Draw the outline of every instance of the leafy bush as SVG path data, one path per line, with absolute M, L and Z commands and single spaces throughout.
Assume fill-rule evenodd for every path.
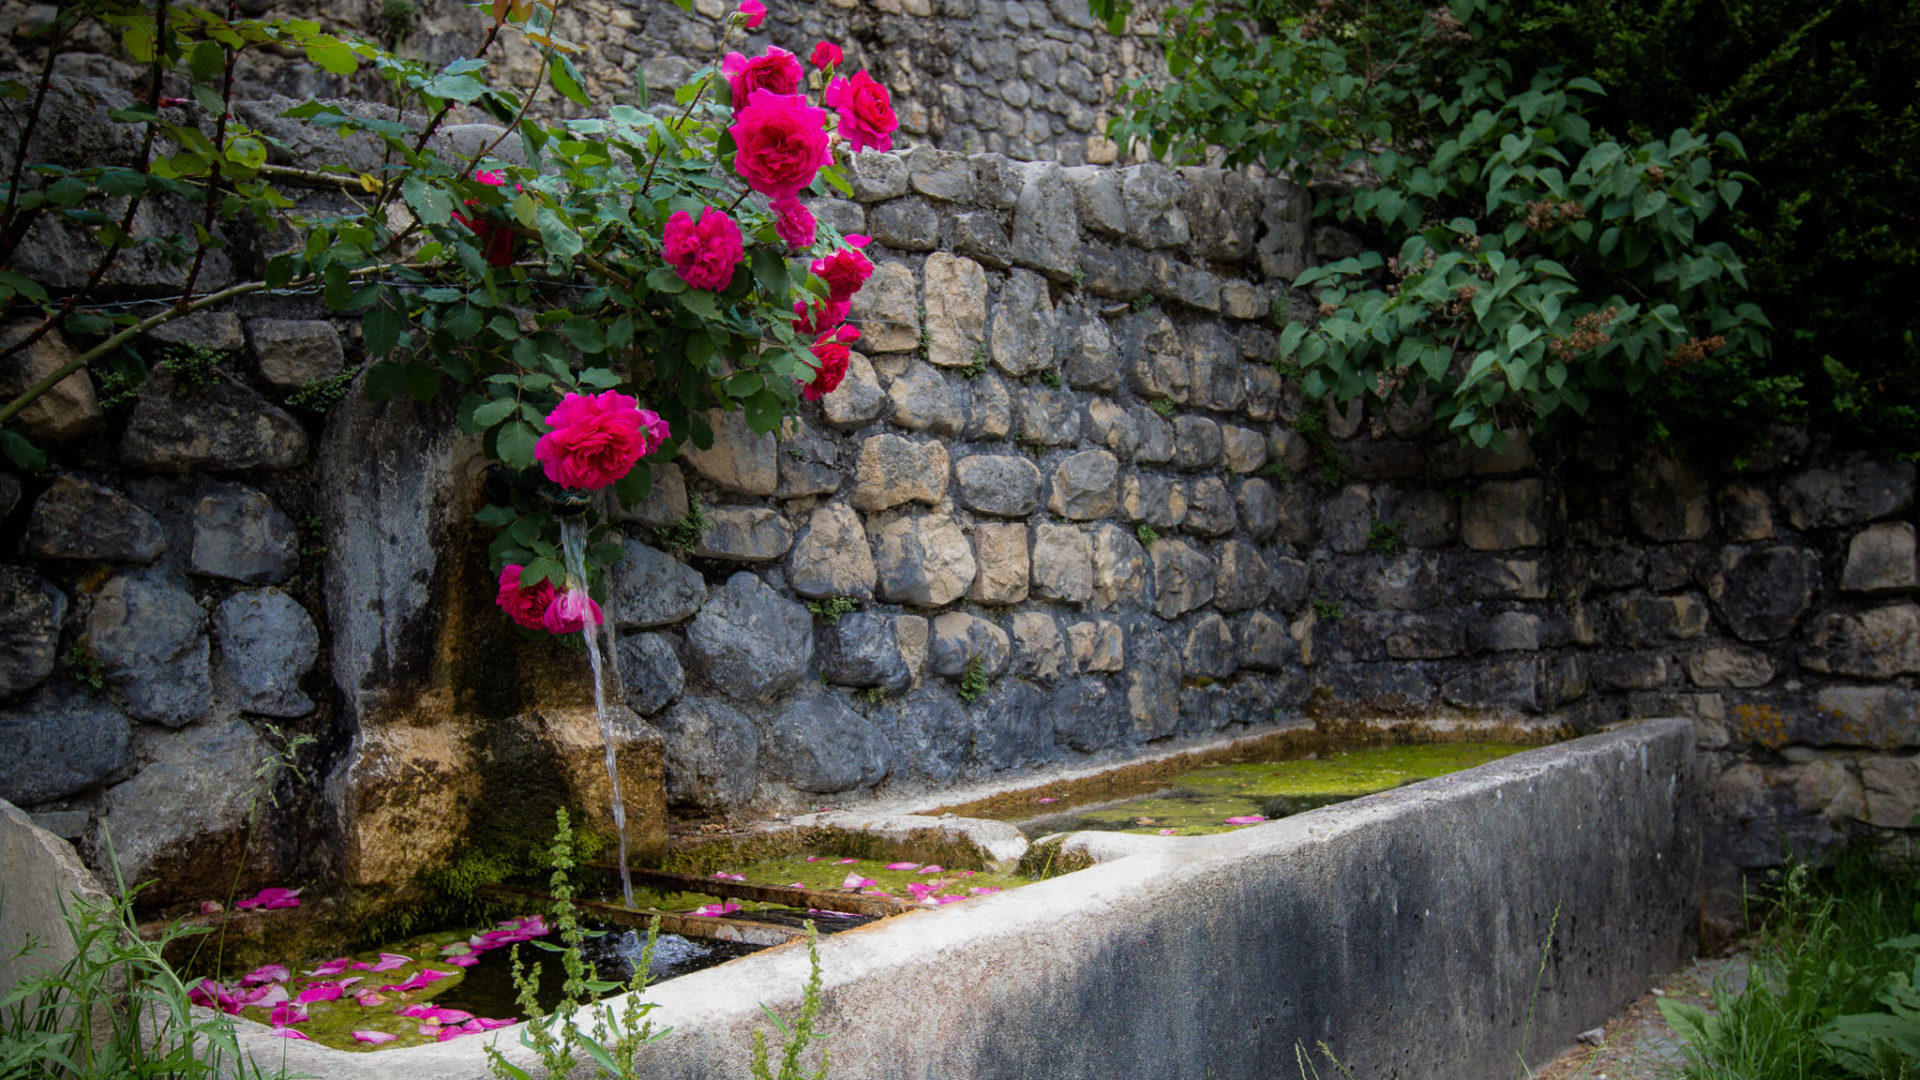
M 1751 959 L 1745 991 L 1715 986 L 1711 1010 L 1668 999 L 1660 1001 L 1661 1012 L 1685 1041 L 1685 1080 L 1907 1080 L 1920 1060 L 1920 879 L 1912 865 L 1885 862 L 1859 849 L 1842 853 L 1824 871 L 1796 865 L 1785 874 L 1760 931 L 1750 943 Z
M 1911 6 L 1831 0 L 1810 7 L 1777 0 L 1679 0 L 1618 5 L 1597 0 L 1459 1 L 1435 9 L 1402 0 L 1203 0 L 1162 13 L 1171 83 L 1131 85 L 1112 133 L 1176 160 L 1254 164 L 1317 186 L 1316 218 L 1356 233 L 1361 250 L 1306 273 L 1297 284 L 1319 290 L 1318 315 L 1287 327 L 1281 349 L 1309 391 L 1343 399 L 1433 391 L 1442 417 L 1477 444 L 1494 442 L 1501 427 L 1589 409 L 1596 398 L 1630 403 L 1658 435 L 1677 429 L 1705 440 L 1807 417 L 1809 400 L 1860 431 L 1920 431 L 1911 323 L 1916 243 L 1910 161 L 1920 136 L 1910 79 L 1917 21 Z M 1841 45 L 1841 27 L 1884 30 L 1881 43 Z M 1126 21 L 1128 0 L 1092 0 L 1114 26 Z M 1891 138 L 1881 145 L 1862 131 L 1877 123 Z M 1776 77 L 1805 71 L 1805 84 Z

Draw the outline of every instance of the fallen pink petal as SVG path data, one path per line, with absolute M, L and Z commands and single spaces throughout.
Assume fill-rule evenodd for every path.
M 295 1002 L 301 1004 L 338 1000 L 343 994 L 344 988 L 341 984 L 332 982 L 316 982 L 302 989 L 294 998 Z
M 740 910 L 740 905 L 732 901 L 727 901 L 719 904 L 704 905 L 690 912 L 689 915 L 705 917 L 720 917 Z
M 254 897 L 238 901 L 235 906 L 240 909 L 254 909 L 258 908 L 273 909 L 298 907 L 298 895 L 303 890 L 278 887 L 264 888 Z
M 304 972 L 308 977 L 322 977 L 338 974 L 348 969 L 354 963 L 350 957 L 341 957 L 325 962 L 314 969 Z
M 1050 804 L 1058 801 L 1058 797 L 1042 797 L 1036 801 L 1040 804 Z
M 1177 830 L 1173 828 L 1165 828 L 1158 830 L 1158 835 L 1167 836 L 1172 836 L 1177 834 Z
M 1255 824 L 1266 821 L 1268 819 L 1263 815 L 1254 814 L 1225 818 L 1225 824 L 1238 825 L 1244 825 Z
M 744 875 L 725 872 L 717 872 L 711 876 L 714 878 L 722 880 L 745 881 L 746 879 Z
M 379 954 L 381 958 L 378 963 L 371 965 L 370 970 L 376 972 L 391 970 L 404 966 L 412 961 L 411 957 L 383 952 Z M 360 966 L 356 964 L 356 969 Z
M 896 862 L 885 865 L 887 870 L 919 870 L 920 864 L 908 862 Z
M 860 876 L 857 872 L 849 872 L 840 887 L 844 889 L 854 890 L 874 886 L 878 883 L 873 880 Z
M 350 1033 L 355 1041 L 377 1045 L 386 1043 L 395 1040 L 398 1036 L 389 1032 L 374 1030 L 355 1030 Z
M 929 864 L 921 868 L 921 873 L 931 875 L 943 872 L 943 868 L 937 865 Z
M 221 912 L 225 909 L 219 901 L 202 901 L 199 906 L 199 912 L 204 915 L 216 914 Z
M 307 1022 L 309 1018 L 308 1014 L 304 1007 L 288 1002 L 283 1001 L 276 1005 L 269 1017 L 269 1025 L 276 1027 Z
M 354 1000 L 363 1007 L 374 1007 L 384 1004 L 387 999 L 385 995 L 373 990 L 365 990 L 354 996 Z
M 968 890 L 970 895 L 977 896 L 987 895 L 1001 891 L 999 887 L 973 887 Z
M 502 1019 L 488 1018 L 477 1018 L 472 1022 L 482 1030 L 489 1030 L 512 1026 L 520 1021 L 513 1018 Z
M 283 1027 L 271 1030 L 268 1034 L 271 1036 L 289 1039 L 311 1041 L 311 1037 L 296 1029 Z
M 408 992 L 423 988 L 432 982 L 449 976 L 454 973 L 430 969 L 424 969 L 400 984 L 384 986 L 380 989 L 390 992 Z
M 463 968 L 471 967 L 479 962 L 480 956 L 471 953 L 444 958 L 445 962 Z
M 254 986 L 269 982 L 285 982 L 291 977 L 291 973 L 286 966 L 278 964 L 268 964 L 260 967 L 242 977 L 240 981 L 242 986 Z
M 842 865 L 853 864 L 857 863 L 860 860 L 853 858 L 842 858 L 835 860 L 836 864 Z
M 965 897 L 954 895 L 945 895 L 935 898 L 935 904 L 942 905 L 962 901 Z
M 249 1006 L 269 1007 L 290 1000 L 289 992 L 283 984 L 271 983 L 238 993 L 234 996 L 240 1005 Z

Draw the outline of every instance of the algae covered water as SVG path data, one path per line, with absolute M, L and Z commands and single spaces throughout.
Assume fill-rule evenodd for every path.
M 1224 832 L 1463 770 L 1527 749 L 1521 745 L 1485 742 L 1447 742 L 1334 751 L 1292 761 L 1212 764 L 1163 778 L 1155 789 L 1125 800 L 1054 808 L 1069 799 L 1036 790 L 1023 808 L 1011 807 L 998 815 L 1015 821 L 1030 837 L 1082 829 L 1182 836 Z

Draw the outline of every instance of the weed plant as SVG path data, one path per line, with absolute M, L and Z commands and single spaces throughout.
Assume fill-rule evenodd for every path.
M 1684 1080 L 1912 1080 L 1920 1075 L 1920 867 L 1883 858 L 1862 850 L 1848 850 L 1819 872 L 1800 864 L 1785 871 L 1758 932 L 1753 938 L 1746 988 L 1738 992 L 1721 982 L 1714 985 L 1711 1010 L 1663 998 L 1659 1008 L 1685 1042 Z

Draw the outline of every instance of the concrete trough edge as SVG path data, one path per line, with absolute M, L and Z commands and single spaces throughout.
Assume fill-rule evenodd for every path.
M 1260 1080 L 1295 1074 L 1295 1055 L 1324 1042 L 1357 1077 L 1494 1080 L 1545 1060 L 1694 953 L 1700 858 L 1692 727 L 1686 720 L 1652 720 L 1501 759 L 1460 773 L 1232 833 L 1157 841 L 1076 873 L 961 904 L 891 918 L 820 942 L 826 1000 L 821 1019 L 837 1080 L 980 1080 L 1023 1077 Z M 751 1032 L 768 1026 L 760 1003 L 791 1016 L 808 973 L 804 944 L 771 949 L 654 987 L 655 1022 L 675 1031 L 644 1052 L 642 1075 L 680 1080 L 746 1076 Z M 488 1075 L 483 1044 L 493 1042 L 524 1067 L 517 1027 L 429 1046 L 359 1054 L 276 1038 L 243 1022 L 242 1045 L 260 1060 L 316 1077 L 475 1080 Z

